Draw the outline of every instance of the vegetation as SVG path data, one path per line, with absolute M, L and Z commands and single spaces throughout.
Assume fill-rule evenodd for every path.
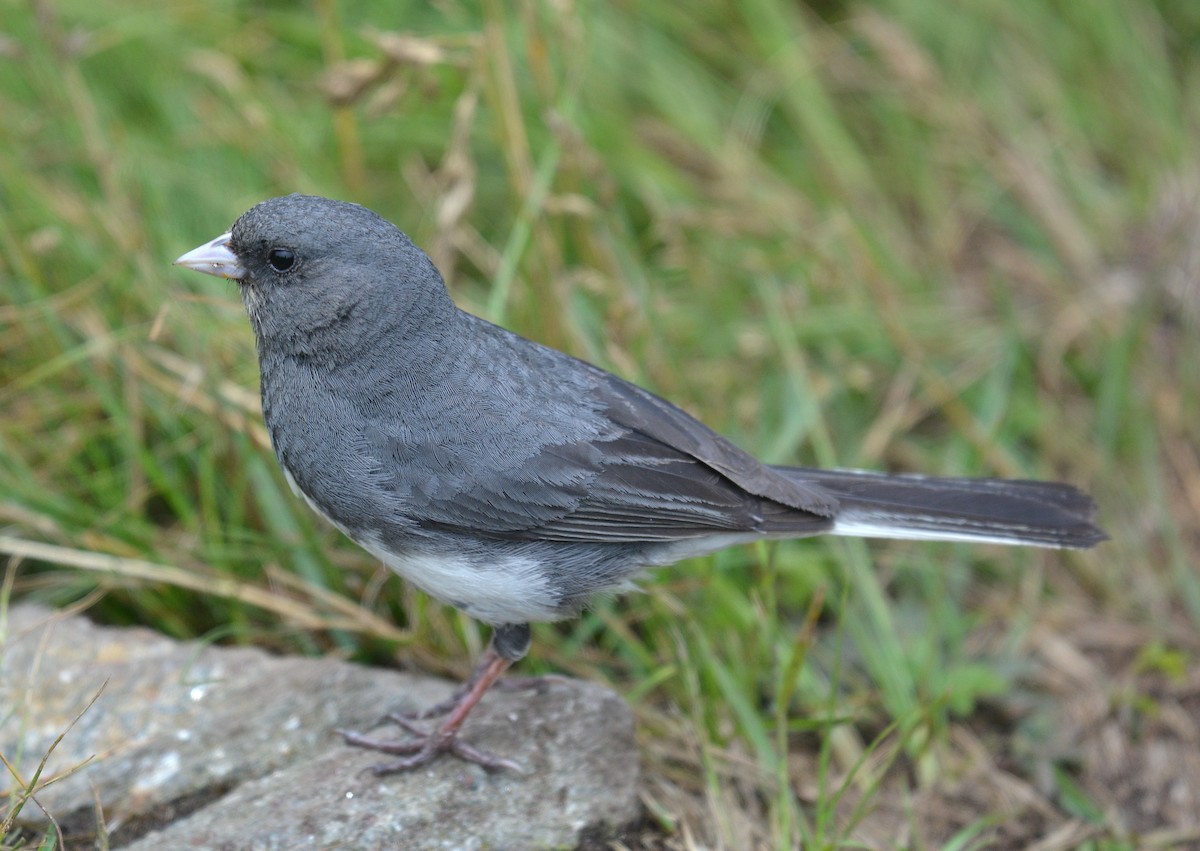
M 0 50 L 0 607 L 22 596 L 64 605 L 94 596 L 92 617 L 196 637 L 465 674 L 487 631 L 403 585 L 289 494 L 260 426 L 253 340 L 232 284 L 170 268 L 172 258 L 219 233 L 257 200 L 298 190 L 358 201 L 396 222 L 431 253 L 463 307 L 654 388 L 770 462 L 1070 480 L 1096 495 L 1111 541 L 1090 554 L 828 539 L 735 549 L 648 577 L 644 594 L 603 601 L 578 621 L 539 627 L 527 668 L 607 681 L 637 707 L 646 762 L 647 842 L 839 847 L 893 806 L 892 841 L 967 847 L 1022 834 L 993 804 L 907 812 L 903 796 L 953 787 L 988 759 L 1017 778 L 1033 777 L 1039 714 L 1000 724 L 1011 704 L 1038 687 L 1026 676 L 1047 633 L 1069 640 L 1083 621 L 1132 624 L 1150 654 L 1194 671 L 1200 623 L 1200 381 L 1197 131 L 1200 127 L 1200 6 L 1185 0 L 1046 3 L 1041 0 L 687 3 L 279 4 L 43 1 L 8 5 Z M 1057 785 L 1037 787 L 1064 821 L 1092 812 L 1091 847 L 1126 847 L 1128 825 L 1088 802 L 1088 781 L 1056 762 Z

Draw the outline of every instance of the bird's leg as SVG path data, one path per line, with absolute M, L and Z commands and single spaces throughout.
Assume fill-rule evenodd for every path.
M 428 720 L 448 715 L 456 708 L 465 695 L 471 691 L 487 669 L 488 656 L 485 654 L 466 681 L 461 685 L 445 700 L 422 709 L 404 712 L 389 712 L 381 719 L 409 728 L 407 722 Z M 546 677 L 523 676 L 519 677 L 507 676 L 493 683 L 491 691 L 521 691 L 541 687 L 546 681 Z M 506 659 L 516 655 L 516 662 L 526 654 L 529 639 L 518 632 L 514 638 L 501 637 L 500 642 L 507 652 Z M 515 626 L 498 627 L 498 630 L 518 630 Z
M 389 712 L 381 718 L 407 728 L 408 723 L 446 716 L 456 708 L 465 695 L 473 689 L 478 678 L 483 675 L 486 668 L 488 657 L 486 653 L 468 679 L 453 692 L 449 698 L 418 710 L 402 712 Z M 508 692 L 530 690 L 538 688 L 546 683 L 548 677 L 552 678 L 557 675 L 543 676 L 506 676 L 494 682 L 489 690 Z
M 339 730 L 348 744 L 392 754 L 405 755 L 404 759 L 375 765 L 371 768 L 378 776 L 411 770 L 427 763 L 442 752 L 449 752 L 464 760 L 478 764 L 489 770 L 505 768 L 521 770 L 517 763 L 471 746 L 459 739 L 457 733 L 470 712 L 487 690 L 516 661 L 523 657 L 528 650 L 530 635 L 528 624 L 498 626 L 495 630 L 489 648 L 464 686 L 449 700 L 432 708 L 447 716 L 435 730 L 427 731 L 415 724 L 411 718 L 399 714 L 387 716 L 413 734 L 413 738 L 403 741 L 379 740 L 353 731 Z M 429 717 L 425 712 L 420 717 Z

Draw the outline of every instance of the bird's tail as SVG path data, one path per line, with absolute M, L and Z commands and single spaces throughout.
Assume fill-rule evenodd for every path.
M 1108 538 L 1092 521 L 1096 508 L 1091 498 L 1074 487 L 1063 483 L 1021 480 L 950 478 L 787 467 L 776 467 L 777 472 L 815 484 L 837 496 L 840 504 L 830 533 L 841 535 L 901 539 L 972 541 L 1065 548 L 1088 548 Z

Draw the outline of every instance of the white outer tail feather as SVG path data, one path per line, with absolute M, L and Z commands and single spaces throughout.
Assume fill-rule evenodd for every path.
M 1056 543 L 1031 539 L 1015 531 L 1010 536 L 994 531 L 988 533 L 966 530 L 914 528 L 883 517 L 872 519 L 870 512 L 856 512 L 850 509 L 837 517 L 829 534 L 841 536 L 901 540 L 946 541 L 1032 546 L 1060 549 L 1065 547 Z M 944 525 L 948 522 L 946 518 L 938 517 L 937 522 Z

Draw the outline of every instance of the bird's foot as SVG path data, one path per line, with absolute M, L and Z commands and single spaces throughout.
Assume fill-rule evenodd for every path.
M 416 719 L 400 714 L 389 715 L 387 719 L 399 725 L 412 734 L 412 738 L 400 741 L 380 740 L 351 731 L 339 731 L 348 744 L 407 757 L 393 762 L 375 765 L 371 768 L 378 776 L 411 770 L 429 762 L 441 753 L 451 753 L 466 761 L 477 764 L 489 770 L 510 769 L 521 771 L 518 764 L 469 745 L 459 739 L 457 733 L 471 710 L 511 664 L 512 660 L 501 656 L 490 646 L 465 686 L 457 691 L 450 699 L 420 714 L 418 718 L 446 715 L 434 732 L 427 731 L 415 723 Z
M 442 753 L 449 753 L 467 762 L 479 765 L 490 772 L 507 769 L 520 772 L 522 768 L 518 763 L 471 745 L 461 739 L 455 731 L 446 731 L 444 727 L 431 731 L 425 730 L 403 716 L 397 716 L 392 719 L 413 735 L 411 739 L 401 740 L 378 739 L 358 732 L 347 730 L 337 730 L 347 744 L 384 753 L 403 756 L 403 759 L 371 765 L 368 769 L 378 776 L 411 771 L 430 762 Z

